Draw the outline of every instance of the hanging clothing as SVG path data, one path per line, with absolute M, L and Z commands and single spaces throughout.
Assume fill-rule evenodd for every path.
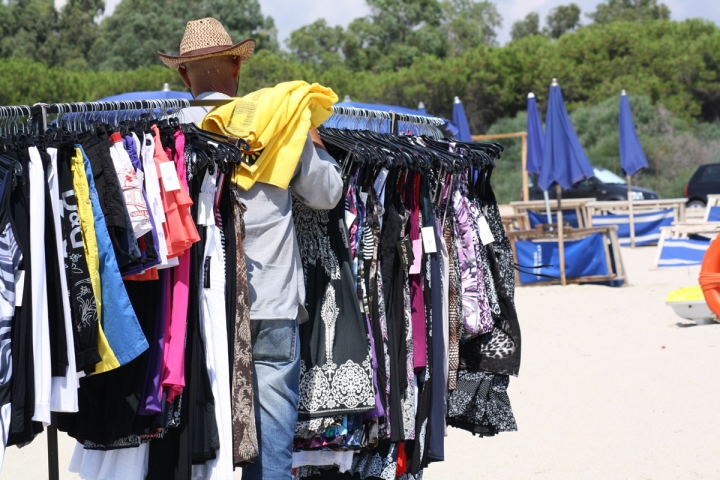
M 10 199 L 11 220 L 18 244 L 23 256 L 21 269 L 24 273 L 22 303 L 16 305 L 13 321 L 11 351 L 12 359 L 12 390 L 10 432 L 7 445 L 19 445 L 30 441 L 43 429 L 41 424 L 32 422 L 35 405 L 35 379 L 33 333 L 33 272 L 31 258 L 32 252 L 30 238 L 30 209 L 29 154 L 26 148 L 15 153 L 19 168 L 24 175 L 11 177 L 15 179 L 6 188 L 11 188 Z
M 201 319 L 200 317 L 201 331 L 213 396 L 215 400 L 215 418 L 218 426 L 219 448 L 216 458 L 209 461 L 205 464 L 204 478 L 223 479 L 231 480 L 233 475 L 233 449 L 231 400 L 229 367 L 226 355 L 228 343 L 224 305 L 225 278 L 224 259 L 219 230 L 214 224 L 206 227 L 206 240 L 203 267 L 200 272 Z M 211 177 L 206 172 L 206 180 Z
M 356 298 L 353 278 L 349 263 L 347 234 L 344 222 L 344 204 L 340 203 L 334 210 L 314 210 L 297 201 L 293 206 L 293 217 L 296 225 L 298 242 L 303 262 L 306 287 L 306 308 L 311 318 L 300 327 L 301 348 L 300 419 L 364 412 L 375 408 L 375 399 L 370 354 L 365 323 Z
M 77 200 L 78 215 L 80 223 L 84 250 L 88 268 L 88 272 L 95 302 L 98 321 L 98 351 L 102 361 L 95 366 L 95 374 L 118 368 L 120 364 L 109 344 L 103 330 L 102 320 L 103 314 L 103 306 L 102 287 L 99 269 L 100 265 L 98 245 L 95 229 L 95 219 L 91 204 L 89 185 L 82 153 L 79 149 L 75 149 L 73 154 L 70 158 L 70 166 L 73 178 L 73 185 Z
M 102 311 L 101 320 L 105 334 L 114 354 L 121 366 L 130 362 L 143 352 L 148 349 L 149 345 L 138 323 L 137 317 L 132 307 L 122 280 L 108 231 L 104 221 L 104 215 L 100 205 L 92 174 L 89 160 L 84 154 L 81 146 L 76 151 L 76 158 L 81 157 L 84 163 L 95 225 L 95 229 L 99 259 L 99 271 L 102 288 Z
M 448 395 L 448 424 L 482 436 L 492 436 L 500 432 L 516 431 L 517 427 L 507 394 L 508 376 L 482 372 L 462 370 L 458 372 L 457 388 Z
M 30 183 L 30 228 L 31 268 L 33 272 L 32 291 L 32 316 L 35 392 L 35 401 L 33 421 L 41 422 L 44 426 L 50 425 L 51 365 L 50 336 L 47 297 L 45 250 L 45 176 L 41 157 L 36 147 L 30 147 L 29 152 L 29 164 L 28 179 Z
M 111 144 L 107 128 L 101 126 L 92 134 L 84 136 L 80 139 L 83 151 L 90 164 L 86 169 L 93 178 L 93 182 L 96 187 L 98 203 L 103 213 L 108 234 L 112 243 L 118 267 L 121 270 L 129 266 L 137 264 L 140 260 L 140 253 L 134 233 L 131 220 L 129 216 L 116 170 L 110 154 Z
M 61 375 L 51 377 L 51 411 L 76 412 L 78 408 L 78 397 L 77 390 L 79 386 L 75 356 L 74 336 L 71 315 L 70 301 L 67 281 L 66 268 L 61 268 L 60 259 L 64 259 L 65 253 L 63 248 L 62 237 L 60 195 L 60 186 L 57 149 L 48 147 L 47 152 L 50 156 L 48 182 L 54 231 L 56 258 L 53 266 L 57 274 L 56 292 L 59 292 L 62 306 L 62 313 L 59 317 L 62 321 L 63 332 L 57 332 L 64 337 L 65 348 L 63 355 L 67 365 Z M 66 267 L 64 260 L 61 267 Z
M 509 378 L 505 375 L 520 363 L 513 350 L 498 356 L 491 340 L 505 334 L 519 348 L 519 336 L 510 287 L 514 282 L 512 253 L 501 223 L 490 228 L 498 240 L 489 246 L 480 243 L 481 222 L 496 223 L 496 201 L 489 187 L 489 172 L 477 170 L 492 168 L 485 157 L 471 155 L 467 148 L 484 149 L 476 144 L 446 144 L 448 156 L 461 155 L 450 174 L 425 169 L 442 147 L 440 141 L 409 136 L 399 139 L 391 134 L 368 134 L 365 144 L 353 147 L 357 136 L 336 130 L 326 134 L 321 129 L 321 136 L 335 156 L 345 159 L 345 210 L 342 215 L 347 227 L 350 272 L 356 275 L 354 289 L 368 332 L 374 379 L 379 395 L 373 414 L 382 411 L 381 418 L 363 418 L 363 435 L 370 439 L 363 452 L 355 452 L 352 468 L 344 475 L 335 466 L 305 465 L 297 469 L 298 478 L 356 478 L 420 479 L 426 466 L 445 457 L 444 439 L 447 424 L 483 435 L 517 429 L 506 392 Z M 297 422 L 295 448 L 300 450 L 358 448 L 347 440 L 350 435 L 348 416 L 339 421 L 327 416 Z M 374 159 L 372 149 L 376 142 L 387 158 Z M 304 230 L 314 233 L 323 222 L 314 220 Z M 372 427 L 377 432 L 374 438 L 387 440 L 378 447 L 372 446 Z M 430 155 L 427 151 L 430 142 L 436 150 Z M 469 168 L 468 157 L 479 163 Z M 398 143 L 398 152 L 392 150 L 393 141 Z M 423 151 L 412 153 L 413 144 Z M 500 151 L 488 149 L 494 157 Z
M 148 210 L 142 190 L 142 187 L 130 157 L 123 143 L 122 135 L 117 131 L 110 136 L 110 142 L 112 142 L 110 149 L 110 154 L 117 173 L 119 183 L 123 193 L 127 211 L 130 217 L 132 227 L 132 231 L 136 239 L 139 239 L 152 230 Z
M 8 173 L 0 185 L 0 237 L 0 274 L 3 278 L 0 282 L 0 472 L 4 461 L 4 456 L 10 430 L 11 413 L 12 371 L 12 357 L 11 353 L 12 337 L 12 322 L 15 310 L 16 298 L 15 280 L 23 258 L 16 239 L 9 212 L 9 201 L 13 175 Z
M 74 337 L 76 370 L 91 373 L 95 370 L 95 365 L 102 361 L 98 348 L 98 311 L 92 286 L 90 273 L 87 262 L 78 206 L 73 183 L 73 176 L 70 170 L 71 158 L 74 153 L 73 148 L 61 148 L 58 154 L 58 172 L 62 210 L 61 216 L 62 226 L 60 230 L 64 233 L 63 243 L 65 247 L 65 273 L 69 283 L 69 290 L 71 302 L 71 313 L 72 329 Z
M 231 370 L 233 461 L 234 466 L 241 466 L 251 462 L 259 453 L 253 389 L 252 350 L 249 296 L 245 253 L 243 243 L 245 239 L 245 226 L 244 215 L 247 207 L 240 201 L 239 189 L 231 185 L 229 192 L 233 210 L 233 216 L 235 255 L 235 281 L 236 295 L 233 344 L 233 352 Z

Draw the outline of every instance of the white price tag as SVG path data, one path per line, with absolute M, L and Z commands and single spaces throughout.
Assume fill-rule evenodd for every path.
M 428 254 L 437 252 L 437 249 L 434 228 L 435 227 L 429 226 L 427 227 L 423 227 L 421 230 L 424 252 Z
M 483 245 L 488 245 L 494 242 L 495 240 L 488 223 L 485 217 L 481 215 L 478 222 L 480 231 L 480 239 Z
M 363 204 L 366 204 L 368 195 L 368 193 L 361 191 L 360 190 L 359 196 Z
M 197 222 L 200 225 L 213 225 L 214 223 L 213 204 L 214 196 L 209 193 L 199 193 L 198 217 Z
M 345 224 L 349 230 L 352 226 L 357 216 L 351 212 L 346 210 L 345 213 Z
M 21 307 L 22 305 L 24 289 L 25 277 L 25 270 L 19 270 L 15 272 L 14 280 L 15 286 L 15 307 Z
M 160 163 L 160 170 L 164 188 L 168 192 L 178 190 L 180 190 L 180 185 L 175 166 L 175 164 L 171 161 Z

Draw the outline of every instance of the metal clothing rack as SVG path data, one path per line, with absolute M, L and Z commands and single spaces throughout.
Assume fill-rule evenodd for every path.
M 47 130 L 48 122 L 48 115 L 78 114 L 91 116 L 100 112 L 141 111 L 153 111 L 159 109 L 162 115 L 171 114 L 184 108 L 195 107 L 214 107 L 224 105 L 232 99 L 212 99 L 198 100 L 176 99 L 160 99 L 158 100 L 139 100 L 125 101 L 58 103 L 50 104 L 38 103 L 31 106 L 24 105 L 14 106 L 0 106 L 0 119 L 5 119 L 4 128 L 8 125 L 8 118 L 12 124 L 21 118 L 29 118 L 29 128 L 35 131 L 43 132 Z M 434 117 L 372 110 L 349 107 L 333 107 L 333 117 L 345 117 L 367 122 L 388 122 L 390 133 L 397 133 L 399 124 L 404 123 L 435 129 L 444 124 L 444 120 Z M 47 426 L 48 444 L 48 472 L 50 480 L 59 480 L 59 467 L 57 417 L 54 411 L 51 415 L 51 424 Z
M 36 128 L 46 129 L 48 115 L 57 114 L 61 115 L 73 113 L 91 116 L 101 112 L 139 111 L 143 110 L 148 111 L 159 109 L 164 115 L 189 107 L 214 107 L 224 105 L 232 99 L 209 99 L 197 100 L 175 99 L 159 99 L 157 100 L 139 100 L 100 102 L 55 103 L 51 104 L 37 103 L 31 106 L 24 105 L 12 106 L 0 106 L 0 118 L 10 118 L 17 119 L 30 116 L 32 124 Z M 364 109 L 352 107 L 333 106 L 333 114 L 329 120 L 338 122 L 341 118 L 352 119 L 357 122 L 388 122 L 392 132 L 396 134 L 399 123 L 404 123 L 431 128 L 436 128 L 444 125 L 444 120 L 437 117 Z
M 404 130 L 402 124 L 407 125 L 410 129 L 417 130 L 437 136 L 443 136 L 439 128 L 446 123 L 442 118 L 389 111 L 380 111 L 353 107 L 335 106 L 333 110 L 333 115 L 322 125 L 327 128 L 346 128 L 355 129 L 359 127 L 363 129 L 374 129 L 378 131 L 385 131 L 391 133 L 397 133 Z

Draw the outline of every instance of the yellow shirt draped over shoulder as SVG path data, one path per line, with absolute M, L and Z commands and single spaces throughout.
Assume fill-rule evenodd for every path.
M 253 166 L 246 165 L 236 168 L 233 174 L 233 183 L 247 191 L 257 182 L 270 184 L 284 189 L 288 187 L 294 173 L 310 129 L 316 128 L 332 115 L 332 107 L 338 100 L 337 95 L 330 89 L 316 83 L 310 84 L 303 81 L 284 82 L 272 88 L 262 89 L 240 98 L 235 98 L 227 104 L 215 108 L 208 113 L 202 124 L 203 129 L 224 135 L 241 138 L 248 142 L 252 150 L 261 153 Z

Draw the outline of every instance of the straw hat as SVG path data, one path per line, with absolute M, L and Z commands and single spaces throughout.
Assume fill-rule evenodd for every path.
M 219 21 L 211 17 L 188 22 L 180 47 L 180 55 L 176 56 L 158 52 L 163 63 L 169 67 L 178 70 L 185 62 L 218 56 L 230 56 L 239 57 L 243 62 L 248 60 L 253 54 L 256 44 L 255 39 L 250 38 L 234 45 L 231 38 Z

